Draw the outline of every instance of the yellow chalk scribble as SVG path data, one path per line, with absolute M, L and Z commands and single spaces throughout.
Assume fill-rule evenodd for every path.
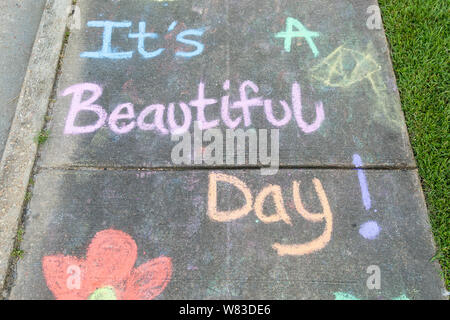
M 366 79 L 370 82 L 375 93 L 379 96 L 381 91 L 386 88 L 381 78 L 381 67 L 375 60 L 370 52 L 373 50 L 373 45 L 370 43 L 365 53 L 350 49 L 340 46 L 329 55 L 322 61 L 310 70 L 313 78 L 330 87 L 348 88 Z
M 311 77 L 323 85 L 329 87 L 345 89 L 349 89 L 356 85 L 361 84 L 366 80 L 370 83 L 372 89 L 375 94 L 374 98 L 375 100 L 371 102 L 374 107 L 371 119 L 379 123 L 388 124 L 392 125 L 396 127 L 402 126 L 402 119 L 399 112 L 400 108 L 394 97 L 390 95 L 383 80 L 382 73 L 382 67 L 377 62 L 372 53 L 376 50 L 370 42 L 365 52 L 362 52 L 341 46 L 336 49 L 319 63 L 310 69 Z

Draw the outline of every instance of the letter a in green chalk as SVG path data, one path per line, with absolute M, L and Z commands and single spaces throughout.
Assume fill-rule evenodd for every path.
M 315 58 L 319 55 L 319 51 L 314 43 L 312 38 L 318 37 L 320 33 L 311 31 L 304 27 L 302 23 L 294 18 L 288 17 L 286 23 L 286 32 L 280 32 L 275 35 L 276 38 L 285 38 L 284 48 L 287 53 L 291 51 L 292 38 L 301 37 L 305 38 L 313 53 Z M 298 30 L 294 32 L 294 26 Z

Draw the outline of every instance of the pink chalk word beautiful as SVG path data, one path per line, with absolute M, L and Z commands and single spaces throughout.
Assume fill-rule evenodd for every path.
M 94 103 L 102 96 L 103 89 L 98 85 L 93 83 L 82 83 L 74 85 L 63 91 L 62 96 L 72 95 L 72 99 L 69 112 L 66 120 L 64 133 L 75 135 L 95 132 L 107 123 L 110 129 L 117 134 L 126 134 L 136 128 L 145 131 L 155 130 L 162 134 L 180 135 L 188 131 L 191 126 L 192 120 L 191 108 L 196 108 L 196 120 L 201 131 L 220 126 L 220 119 L 206 119 L 205 109 L 218 103 L 217 99 L 205 98 L 205 84 L 201 82 L 198 87 L 198 97 L 188 103 L 180 102 L 178 104 L 184 116 L 183 124 L 178 124 L 175 119 L 175 103 L 169 103 L 167 107 L 162 104 L 153 104 L 146 107 L 136 116 L 134 105 L 130 103 L 119 104 L 109 116 L 103 107 Z M 315 131 L 319 128 L 325 117 L 322 101 L 315 102 L 316 119 L 310 124 L 303 119 L 301 89 L 298 83 L 292 83 L 291 106 L 284 100 L 279 101 L 284 111 L 284 117 L 278 120 L 273 113 L 272 100 L 258 96 L 249 98 L 247 91 L 251 89 L 255 96 L 259 91 L 258 85 L 248 80 L 239 85 L 240 100 L 230 104 L 230 96 L 226 95 L 221 98 L 220 105 L 221 119 L 227 128 L 234 129 L 242 123 L 246 128 L 252 125 L 251 111 L 255 107 L 263 108 L 267 121 L 276 127 L 282 127 L 289 123 L 293 116 L 300 130 L 307 134 Z M 82 112 L 90 112 L 97 115 L 96 123 L 80 126 L 75 124 L 77 117 Z M 230 109 L 240 109 L 242 114 L 233 120 L 230 114 Z M 228 79 L 223 86 L 224 91 L 230 90 L 230 82 Z M 90 97 L 83 101 L 83 96 L 90 93 Z

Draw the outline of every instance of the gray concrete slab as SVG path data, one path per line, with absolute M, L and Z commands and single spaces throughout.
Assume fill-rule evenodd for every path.
M 250 107 L 251 115 L 246 124 L 243 109 L 231 109 L 230 120 L 242 119 L 236 128 L 249 129 L 280 128 L 280 164 L 287 166 L 352 166 L 352 154 L 360 154 L 366 166 L 415 167 L 410 148 L 383 29 L 369 30 L 367 8 L 377 1 L 271 1 L 267 0 L 249 1 L 131 1 L 79 1 L 81 29 L 72 31 L 63 62 L 62 76 L 57 86 L 59 95 L 54 106 L 50 137 L 40 164 L 49 167 L 73 166 L 118 167 L 172 167 L 171 150 L 177 143 L 170 141 L 168 111 L 170 102 L 176 103 L 175 119 L 179 125 L 183 122 L 179 102 L 188 103 L 198 98 L 199 83 L 204 83 L 207 97 L 219 102 L 205 107 L 206 121 L 219 120 L 218 129 L 230 128 L 222 114 L 221 97 L 230 95 L 230 105 L 242 99 L 238 88 L 249 79 L 259 88 L 257 94 L 247 87 L 248 96 L 272 101 L 273 115 L 278 121 L 284 117 L 280 101 L 286 101 L 292 114 L 284 124 L 275 122 L 262 106 Z M 95 103 L 103 108 L 109 116 L 119 104 L 133 103 L 136 118 L 150 104 L 163 104 L 164 112 L 160 129 L 146 131 L 145 126 L 137 125 L 128 133 L 115 133 L 108 124 L 108 120 L 97 131 L 75 135 L 65 129 L 73 96 L 67 88 L 84 83 L 94 83 L 103 89 L 102 94 Z M 289 21 L 297 23 L 292 32 L 302 27 L 320 35 L 312 37 L 312 46 L 302 37 L 294 37 L 290 46 L 283 36 Z M 301 88 L 302 111 L 298 122 L 295 116 L 292 89 L 296 82 Z M 94 125 L 98 116 L 90 110 L 76 116 L 75 126 Z M 105 20 L 120 24 L 111 30 L 111 49 L 103 42 Z M 139 52 L 137 35 L 140 23 L 145 23 L 147 35 Z M 311 126 L 321 116 L 315 111 L 321 102 L 323 106 L 323 121 Z M 197 116 L 197 107 L 191 106 L 191 132 Z M 125 120 L 119 127 L 129 124 L 134 120 Z M 223 88 L 229 79 L 229 91 Z M 132 58 L 120 58 L 121 53 Z M 92 94 L 85 92 L 83 100 Z M 183 54 L 195 55 L 187 59 Z
M 366 170 L 371 207 L 366 211 L 362 198 L 357 170 L 282 170 L 276 175 L 262 180 L 258 170 L 198 171 L 164 171 L 42 170 L 37 176 L 32 200 L 26 215 L 26 230 L 22 244 L 25 256 L 18 262 L 17 273 L 10 299 L 86 298 L 98 288 L 113 287 L 117 296 L 130 297 L 128 281 L 124 289 L 123 281 L 134 277 L 131 270 L 159 258 L 159 268 L 153 269 L 153 277 L 142 271 L 140 280 L 163 279 L 153 290 L 135 292 L 134 297 L 164 299 L 329 299 L 342 298 L 371 299 L 442 299 L 442 284 L 436 263 L 430 261 L 435 252 L 425 205 L 416 171 Z M 262 202 L 260 192 L 271 184 L 280 186 L 284 206 L 290 221 L 273 219 L 276 209 L 271 195 Z M 292 187 L 294 180 L 300 183 L 300 197 L 305 209 L 313 213 L 327 212 L 324 199 L 328 202 L 330 212 L 325 220 L 309 221 L 296 210 Z M 226 222 L 220 221 L 233 216 L 231 212 L 245 205 L 244 195 L 230 176 L 239 179 L 252 198 L 249 212 Z M 371 290 L 367 285 L 377 266 L 380 273 L 380 288 Z M 217 214 L 211 209 L 214 196 L 212 177 L 217 178 Z M 284 252 L 275 245 L 308 244 L 302 248 L 290 248 Z M 320 188 L 316 190 L 312 179 L 318 179 L 325 198 L 319 199 Z M 309 243 L 326 233 L 329 225 L 330 237 L 322 237 L 319 244 Z M 263 216 L 258 215 L 258 203 L 262 203 Z M 131 281 L 131 286 L 140 286 L 138 281 Z
M 67 9 L 71 8 L 71 0 L 47 0 L 31 55 L 28 67 L 18 99 L 14 117 L 0 163 L 0 286 L 3 286 L 7 274 L 17 232 L 26 202 L 28 188 L 36 160 L 38 148 L 36 137 L 44 126 L 48 107 L 52 92 L 69 13 Z
M 18 1 L 10 0 L 0 2 L 0 51 L 1 55 L 0 64 L 0 110 L 1 114 L 0 121 L 0 159 L 3 152 L 8 135 L 12 120 L 14 116 L 18 99 L 27 68 L 36 33 L 40 22 L 45 2 L 45 0 L 24 0 Z
M 408 139 L 383 29 L 367 28 L 367 8 L 377 1 L 213 1 L 209 0 L 183 1 L 78 1 L 57 87 L 57 99 L 51 104 L 50 139 L 41 149 L 31 201 L 24 216 L 25 233 L 20 247 L 25 254 L 10 270 L 9 299 L 67 299 L 108 298 L 133 299 L 443 299 L 438 263 L 431 261 L 435 251 L 426 208 Z M 202 105 L 195 102 L 204 83 L 207 98 L 218 100 L 205 108 L 205 122 L 217 119 L 222 132 L 241 116 L 237 129 L 280 129 L 280 165 L 294 167 L 282 169 L 274 176 L 262 176 L 260 170 L 228 168 L 181 168 L 170 159 L 174 145 L 169 131 L 182 123 L 181 104 L 191 116 L 189 133 Z M 150 104 L 163 115 L 153 128 L 152 117 L 139 117 Z M 266 105 L 249 107 L 252 115 L 246 119 L 245 94 Z M 286 101 L 288 119 L 281 125 L 280 101 Z M 178 110 L 171 120 L 169 108 L 173 101 Z M 289 44 L 285 32 L 296 35 Z M 237 108 L 227 110 L 227 99 Z M 128 102 L 127 109 L 115 109 Z M 90 129 L 100 119 L 100 126 Z M 270 113 L 270 100 L 275 111 Z

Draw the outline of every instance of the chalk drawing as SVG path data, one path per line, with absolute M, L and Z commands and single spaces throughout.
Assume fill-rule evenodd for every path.
M 361 300 L 353 295 L 345 292 L 334 292 L 335 300 Z M 391 299 L 392 300 L 411 300 L 404 294 L 403 294 L 399 296 Z
M 122 104 L 117 106 L 111 114 L 109 120 L 109 125 L 112 131 L 118 134 L 122 134 L 130 132 L 135 126 L 136 122 L 132 120 L 129 124 L 122 126 L 118 126 L 117 122 L 124 119 L 129 120 L 135 118 L 135 114 L 133 106 L 130 102 L 125 104 Z M 127 113 L 125 114 L 121 112 L 126 109 Z
M 173 103 L 169 103 L 167 120 L 169 125 L 171 134 L 174 135 L 179 135 L 184 133 L 188 131 L 191 124 L 192 118 L 191 111 L 189 107 L 186 103 L 180 102 L 179 105 L 182 110 L 184 116 L 184 120 L 183 125 L 179 126 L 178 125 L 175 120 L 175 104 Z
M 141 130 L 146 131 L 151 131 L 157 129 L 163 134 L 167 134 L 170 132 L 166 128 L 164 124 L 164 119 L 163 121 L 165 106 L 160 104 L 154 104 L 145 108 L 139 115 L 137 121 L 138 126 Z M 155 113 L 153 122 L 151 123 L 146 122 L 145 120 L 151 113 Z
M 121 231 L 109 229 L 97 233 L 92 240 L 87 250 L 86 259 L 60 255 L 44 257 L 42 261 L 43 272 L 48 287 L 57 300 L 150 300 L 162 293 L 170 281 L 172 274 L 172 263 L 169 257 L 160 257 L 149 261 L 134 269 L 137 256 L 137 247 L 135 241 L 127 234 Z M 80 270 L 80 286 L 67 286 L 68 274 L 67 270 L 72 270 L 76 267 Z
M 107 118 L 107 113 L 101 106 L 93 104 L 101 96 L 103 91 L 101 87 L 95 84 L 89 83 L 83 83 L 81 84 L 73 85 L 62 92 L 62 96 L 73 94 L 70 108 L 65 125 L 64 134 L 80 134 L 93 132 L 103 126 Z M 75 126 L 75 121 L 78 114 L 83 111 L 87 111 L 94 112 L 98 117 L 96 124 L 79 127 L 81 126 Z M 84 92 L 88 92 L 92 93 L 89 99 L 81 102 Z
M 204 33 L 206 29 L 204 28 L 201 28 L 197 29 L 192 29 L 183 31 L 177 35 L 176 40 L 181 43 L 192 46 L 196 47 L 196 50 L 190 52 L 186 52 L 180 51 L 176 52 L 176 56 L 185 58 L 189 58 L 197 56 L 201 54 L 204 50 L 204 45 L 201 43 L 197 41 L 191 40 L 184 37 L 189 36 L 196 36 L 201 37 Z
M 391 300 L 410 300 L 405 294 L 401 294 L 403 295 L 394 298 Z
M 321 236 L 314 240 L 305 244 L 287 245 L 276 243 L 272 247 L 277 250 L 279 255 L 302 255 L 309 254 L 321 250 L 328 244 L 331 239 L 333 224 L 333 219 L 331 210 L 325 192 L 319 179 L 314 178 L 313 181 L 314 186 L 323 210 L 323 213 L 311 213 L 306 210 L 303 205 L 300 197 L 299 184 L 297 181 L 293 181 L 293 192 L 294 202 L 296 209 L 300 215 L 308 221 L 313 222 L 321 222 L 325 219 L 325 229 Z
M 232 108 L 235 109 L 239 108 L 242 109 L 243 118 L 244 120 L 244 124 L 246 127 L 250 126 L 252 122 L 250 112 L 250 107 L 263 107 L 263 101 L 261 97 L 257 97 L 248 99 L 247 92 L 247 87 L 251 89 L 254 93 L 258 93 L 259 89 L 257 85 L 251 81 L 247 80 L 242 83 L 239 89 L 240 95 L 241 100 L 233 104 Z
M 143 57 L 147 59 L 156 57 L 160 55 L 165 49 L 164 48 L 160 48 L 156 50 L 149 52 L 145 50 L 145 40 L 146 38 L 153 39 L 158 39 L 158 34 L 154 33 L 146 33 L 146 22 L 139 22 L 139 32 L 137 33 L 132 33 L 128 34 L 128 37 L 133 39 L 134 38 L 138 39 L 138 51 Z
M 198 87 L 198 99 L 192 100 L 189 104 L 197 108 L 197 118 L 198 126 L 200 130 L 205 130 L 210 129 L 215 127 L 219 124 L 219 120 L 207 121 L 205 117 L 205 108 L 210 105 L 213 105 L 217 103 L 217 99 L 205 99 L 205 84 L 201 82 Z
M 299 127 L 302 129 L 304 133 L 311 133 L 319 129 L 320 126 L 324 120 L 325 116 L 324 112 L 323 103 L 320 101 L 315 103 L 316 118 L 312 124 L 308 124 L 303 120 L 302 111 L 302 107 L 300 86 L 298 83 L 294 83 L 292 87 L 292 101 L 294 113 L 295 118 Z
M 258 217 L 258 219 L 267 224 L 277 222 L 283 220 L 287 225 L 292 225 L 291 219 L 287 214 L 283 202 L 282 191 L 279 185 L 269 185 L 262 190 L 258 195 L 255 200 L 254 208 L 256 216 Z M 274 201 L 276 209 L 276 213 L 268 217 L 263 211 L 263 207 L 265 200 L 270 194 Z
M 334 292 L 335 300 L 361 300 L 348 293 L 342 292 Z
M 240 116 L 234 120 L 232 120 L 229 113 L 230 105 L 230 95 L 226 95 L 222 97 L 221 102 L 221 116 L 223 121 L 228 128 L 233 129 L 237 127 L 241 121 L 242 120 L 242 116 Z M 226 80 L 223 85 L 223 87 L 224 91 L 229 91 L 230 87 L 230 80 Z
M 173 102 L 169 103 L 167 109 L 165 104 L 157 103 L 146 107 L 137 115 L 131 102 L 118 105 L 109 116 L 104 108 L 94 103 L 102 96 L 103 90 L 99 85 L 92 83 L 82 83 L 71 86 L 63 91 L 62 96 L 73 95 L 65 125 L 64 134 L 69 135 L 85 134 L 95 132 L 106 124 L 116 134 L 126 134 L 136 128 L 143 131 L 157 131 L 161 134 L 166 135 L 170 133 L 180 135 L 189 131 L 193 121 L 190 107 L 196 108 L 197 120 L 200 131 L 214 128 L 220 125 L 220 120 L 230 129 L 234 129 L 242 122 L 245 127 L 252 126 L 252 108 L 259 107 L 259 112 L 263 112 L 268 122 L 276 127 L 286 126 L 294 117 L 297 125 L 306 135 L 318 130 L 325 119 L 324 104 L 320 101 L 314 103 L 316 116 L 312 123 L 307 123 L 303 117 L 303 106 L 300 85 L 296 82 L 292 83 L 291 99 L 292 103 L 291 107 L 285 100 L 279 100 L 285 114 L 282 120 L 275 119 L 272 108 L 272 101 L 259 96 L 248 98 L 247 88 L 251 89 L 255 94 L 259 92 L 259 88 L 254 82 L 247 80 L 242 83 L 239 88 L 240 94 L 240 100 L 230 103 L 230 98 L 228 94 L 219 99 L 211 98 L 206 98 L 206 86 L 204 82 L 199 82 L 197 98 L 187 103 L 181 101 L 178 103 L 184 115 L 183 125 L 178 125 L 175 121 L 175 106 Z M 79 113 L 92 113 L 96 115 L 95 123 L 82 126 L 75 125 Z M 208 108 L 221 108 L 215 113 L 220 115 L 221 119 L 207 119 L 204 112 Z M 241 110 L 241 116 L 231 120 L 230 109 Z M 230 83 L 228 79 L 223 85 L 224 91 L 229 91 Z M 90 98 L 81 101 L 86 94 L 90 94 Z M 129 87 L 129 80 L 124 86 Z M 149 121 L 150 116 L 153 116 L 153 120 Z
M 356 85 L 361 85 L 367 80 L 375 94 L 371 103 L 374 106 L 370 109 L 371 115 L 368 121 L 375 121 L 384 125 L 389 125 L 397 128 L 403 126 L 403 121 L 396 107 L 398 104 L 390 98 L 384 81 L 382 75 L 382 68 L 375 59 L 374 54 L 376 50 L 370 41 L 364 53 L 359 51 L 341 46 L 336 49 L 328 56 L 319 63 L 310 69 L 311 78 L 317 81 L 323 86 L 345 89 L 350 89 Z
M 177 21 L 173 21 L 169 27 L 168 30 L 168 32 L 170 32 L 174 30 L 178 23 Z
M 102 48 L 100 51 L 92 52 L 82 52 L 79 57 L 86 58 L 92 58 L 101 59 L 105 58 L 110 59 L 130 59 L 133 55 L 133 51 L 121 52 L 115 52 L 111 46 L 113 30 L 116 28 L 132 28 L 132 22 L 128 21 L 117 22 L 113 21 L 89 21 L 87 24 L 88 27 L 98 27 L 103 28 Z M 177 51 L 174 55 L 178 57 L 191 58 L 197 56 L 203 53 L 205 46 L 200 42 L 187 37 L 202 37 L 206 30 L 206 28 L 198 28 L 196 29 L 189 29 L 181 32 L 176 36 L 176 41 L 187 46 L 193 46 L 195 50 L 186 52 L 184 51 Z M 161 55 L 165 50 L 165 48 L 159 48 L 153 51 L 147 51 L 145 47 L 145 39 L 155 40 L 159 38 L 159 34 L 151 32 L 149 33 L 146 32 L 146 21 L 140 21 L 138 27 L 138 33 L 128 33 L 128 38 L 133 39 L 138 39 L 137 50 L 144 59 L 152 59 Z M 179 22 L 175 21 L 168 26 L 168 32 L 172 32 Z
M 362 169 L 358 169 L 362 167 L 363 165 L 361 158 L 358 154 L 354 154 L 353 157 L 353 163 L 357 169 L 357 172 L 361 190 L 363 203 L 366 210 L 370 210 L 371 206 L 371 200 L 368 188 L 367 181 L 366 177 Z
M 275 36 L 277 38 L 284 38 L 284 49 L 287 53 L 291 51 L 292 41 L 293 38 L 305 38 L 309 46 L 313 53 L 314 57 L 316 57 L 320 54 L 313 40 L 313 39 L 321 35 L 317 32 L 309 31 L 301 22 L 293 18 L 288 17 L 286 21 L 286 31 L 277 33 Z M 298 29 L 295 32 L 294 28 Z
M 368 221 L 361 226 L 359 230 L 360 235 L 364 237 L 365 239 L 372 240 L 376 239 L 381 231 L 381 227 L 379 227 L 378 223 L 374 221 Z
M 252 210 L 253 198 L 250 190 L 246 185 L 246 184 L 239 179 L 232 176 L 218 173 L 211 173 L 209 176 L 208 201 L 208 215 L 212 220 L 220 222 L 227 222 L 235 220 L 245 216 Z M 237 188 L 241 191 L 245 198 L 245 205 L 238 209 L 230 211 L 219 211 L 217 208 L 217 182 L 225 182 L 231 184 Z
M 272 124 L 277 127 L 281 127 L 284 126 L 291 120 L 292 116 L 292 112 L 289 106 L 286 102 L 287 101 L 280 101 L 281 106 L 283 107 L 284 113 L 284 118 L 280 120 L 276 119 L 274 115 L 273 116 L 272 100 L 266 99 L 268 100 L 264 100 L 264 108 L 266 115 L 268 121 Z
M 230 222 L 245 217 L 254 209 L 255 213 L 259 220 L 266 224 L 274 223 L 282 221 L 288 225 L 292 226 L 291 218 L 287 214 L 285 209 L 281 187 L 277 185 L 270 185 L 264 188 L 257 196 L 254 205 L 251 191 L 243 181 L 233 176 L 219 173 L 210 173 L 209 177 L 208 200 L 208 215 L 211 220 L 219 222 Z M 299 256 L 313 253 L 322 249 L 328 244 L 331 239 L 333 224 L 333 215 L 330 208 L 327 197 L 320 180 L 315 178 L 313 183 L 323 209 L 323 213 L 310 213 L 305 208 L 300 197 L 299 182 L 293 181 L 293 195 L 296 210 L 303 218 L 310 222 L 317 223 L 325 221 L 325 228 L 322 235 L 310 242 L 301 244 L 286 244 L 274 243 L 272 247 L 281 256 Z M 234 186 L 244 195 L 245 203 L 242 207 L 234 210 L 226 211 L 219 211 L 217 207 L 217 182 L 223 182 Z M 263 212 L 264 203 L 269 194 L 274 202 L 276 210 L 275 214 L 269 215 Z
M 104 28 L 103 35 L 103 39 L 102 50 L 95 52 L 84 52 L 80 54 L 80 57 L 85 58 L 96 58 L 119 59 L 128 59 L 132 57 L 133 53 L 132 51 L 124 52 L 113 52 L 111 47 L 112 33 L 114 28 L 129 28 L 133 24 L 129 21 L 118 22 L 110 21 L 89 21 L 87 24 L 88 27 L 97 27 Z
M 353 154 L 353 163 L 357 169 L 358 177 L 359 182 L 362 196 L 362 201 L 367 212 L 372 208 L 371 200 L 366 177 L 363 170 L 361 168 L 363 167 L 363 163 L 361 157 L 357 154 Z M 359 231 L 360 235 L 364 237 L 365 239 L 370 240 L 375 240 L 378 236 L 381 231 L 381 228 L 376 221 L 369 221 L 360 226 Z
M 383 87 L 384 89 L 384 83 L 377 78 L 381 71 L 381 67 L 372 55 L 373 46 L 369 45 L 366 52 L 364 53 L 351 49 L 346 48 L 342 45 L 335 50 L 318 64 L 312 67 L 310 71 L 313 78 L 321 82 L 325 85 L 329 87 L 344 88 L 348 88 L 365 79 L 369 80 L 372 85 L 373 90 L 378 94 Z

